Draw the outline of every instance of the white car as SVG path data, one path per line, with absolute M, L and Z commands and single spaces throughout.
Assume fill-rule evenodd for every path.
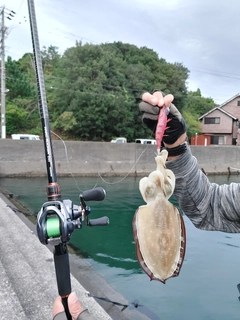
M 135 143 L 146 144 L 152 144 L 156 145 L 156 140 L 152 139 L 137 139 L 136 138 Z
M 17 140 L 40 140 L 40 139 L 39 135 L 25 134 L 13 134 L 11 135 L 12 139 Z
M 110 143 L 127 143 L 127 139 L 123 137 L 119 137 L 110 141 L 112 142 Z

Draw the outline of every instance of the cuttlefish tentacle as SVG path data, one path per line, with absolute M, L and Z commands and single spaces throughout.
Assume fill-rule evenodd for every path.
M 147 204 L 139 207 L 134 216 L 133 225 L 134 238 L 136 245 L 136 252 L 138 260 L 143 270 L 147 273 L 151 280 L 158 280 L 164 283 L 166 280 L 179 274 L 184 259 L 186 244 L 186 234 L 184 222 L 181 214 L 178 209 L 171 204 L 168 200 L 174 191 L 175 185 L 175 177 L 172 171 L 167 169 L 165 165 L 168 154 L 165 149 L 155 158 L 157 165 L 157 170 L 152 172 L 149 176 L 140 180 L 139 187 L 142 197 Z

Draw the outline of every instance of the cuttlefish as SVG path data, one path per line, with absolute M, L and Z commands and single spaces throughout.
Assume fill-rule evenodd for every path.
M 139 207 L 136 212 L 133 219 L 133 226 L 134 238 L 136 245 L 136 252 L 138 260 L 145 273 L 149 276 L 151 280 L 158 280 L 164 283 L 168 279 L 172 277 L 178 276 L 184 259 L 186 244 L 186 235 L 184 221 L 181 212 L 168 200 L 173 193 L 175 186 L 175 176 L 171 170 L 167 169 L 165 165 L 168 154 L 167 150 L 163 150 L 156 158 L 157 169 L 149 174 L 149 176 L 141 179 L 139 183 L 140 192 L 146 204 Z

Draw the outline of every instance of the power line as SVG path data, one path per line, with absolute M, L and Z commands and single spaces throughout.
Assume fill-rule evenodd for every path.
M 240 76 L 239 74 L 235 74 L 224 72 L 215 71 L 208 69 L 210 70 L 206 69 L 196 68 L 192 67 L 191 70 L 207 74 L 214 75 L 220 77 L 228 78 L 233 79 L 240 80 Z
M 12 24 L 8 29 L 8 35 L 9 35 L 14 27 L 15 23 L 16 23 L 16 19 L 13 19 L 14 17 L 16 18 L 18 16 L 18 12 L 19 12 L 23 4 L 24 0 L 22 0 L 21 5 L 20 5 L 18 10 L 17 13 L 12 10 L 6 8 L 6 10 L 7 10 L 13 14 L 14 16 L 13 18 L 11 15 L 11 19 L 9 19 L 12 23 Z

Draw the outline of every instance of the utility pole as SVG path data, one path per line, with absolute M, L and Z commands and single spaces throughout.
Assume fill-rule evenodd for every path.
M 4 17 L 4 12 L 5 8 L 3 5 L 1 15 L 2 19 L 1 32 L 1 139 L 6 139 L 6 118 L 5 116 L 6 110 L 5 93 L 6 95 L 5 80 L 5 43 L 4 43 L 6 28 L 5 30 Z
M 5 37 L 7 30 L 4 19 L 5 17 L 5 6 L 2 6 L 2 10 L 0 14 L 2 20 L 0 33 L 1 35 L 1 48 L 0 46 L 1 52 L 1 137 L 2 139 L 6 139 L 6 105 L 5 96 L 7 91 L 5 85 L 6 78 L 5 61 Z M 8 12 L 7 13 L 7 19 L 12 20 L 12 19 L 16 13 L 12 10 L 10 10 L 6 8 Z

